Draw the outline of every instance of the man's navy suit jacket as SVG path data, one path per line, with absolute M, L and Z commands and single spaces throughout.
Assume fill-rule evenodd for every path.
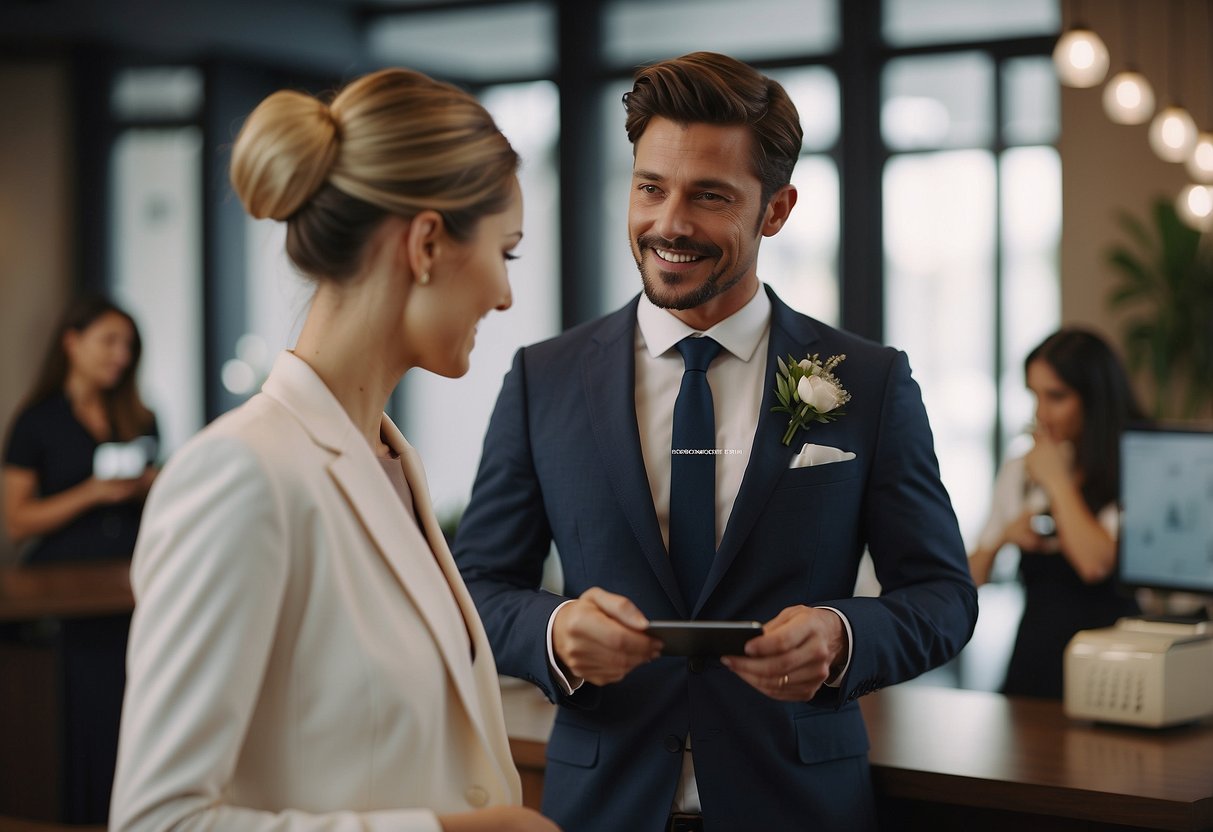
M 664 827 L 683 762 L 682 744 L 689 733 L 706 830 L 859 829 L 875 827 L 865 728 L 856 698 L 913 677 L 952 658 L 969 639 L 976 619 L 976 596 L 951 503 L 941 482 L 928 421 L 905 355 L 795 313 L 767 289 L 773 304 L 763 408 L 739 493 L 700 598 L 682 599 L 660 532 L 642 456 L 634 404 L 636 303 L 519 352 L 503 384 L 487 434 L 473 496 L 459 526 L 454 554 L 484 620 L 500 672 L 530 680 L 561 706 L 548 745 L 543 810 L 565 829 L 581 832 L 656 832 Z M 763 696 L 715 660 L 663 657 L 637 668 L 619 683 L 563 694 L 548 669 L 546 629 L 555 606 L 593 586 L 629 597 L 650 619 L 767 620 L 797 604 L 832 606 L 846 614 L 853 632 L 851 663 L 838 688 L 823 688 L 812 702 L 788 704 Z M 790 447 L 781 444 L 788 417 L 773 412 L 776 356 L 797 358 L 846 354 L 835 373 L 852 397 L 841 418 L 796 434 Z M 807 441 L 856 453 L 851 461 L 789 470 L 792 456 Z M 864 548 L 870 552 L 883 593 L 879 598 L 851 597 Z M 554 540 L 563 568 L 564 596 L 539 590 L 543 563 Z

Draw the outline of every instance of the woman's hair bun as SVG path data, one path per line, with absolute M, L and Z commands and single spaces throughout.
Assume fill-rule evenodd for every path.
M 247 211 L 255 218 L 287 219 L 307 203 L 327 179 L 340 151 L 340 132 L 328 105 L 316 98 L 299 92 L 284 90 L 272 94 L 260 103 L 247 119 L 236 140 L 231 161 L 231 183 Z

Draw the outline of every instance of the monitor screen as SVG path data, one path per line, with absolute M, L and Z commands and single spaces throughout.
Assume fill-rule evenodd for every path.
M 1121 484 L 1122 512 L 1119 539 L 1118 576 L 1122 585 L 1213 594 L 1213 430 L 1167 428 L 1163 429 L 1130 429 L 1121 434 Z

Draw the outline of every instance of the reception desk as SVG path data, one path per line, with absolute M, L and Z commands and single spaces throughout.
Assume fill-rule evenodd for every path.
M 1058 702 L 1003 697 L 996 694 L 906 684 L 865 697 L 860 702 L 868 726 L 873 777 L 885 830 L 1006 830 L 1121 829 L 1213 830 L 1213 721 L 1161 730 L 1098 725 L 1066 719 Z M 10 716 L 0 743 L 0 816 L 52 819 L 57 800 L 58 734 L 52 692 L 58 684 L 53 655 L 36 644 L 0 642 L 0 713 Z M 0 570 L 0 622 L 37 628 L 37 622 L 129 612 L 133 606 L 129 582 L 129 561 Z M 531 684 L 503 678 L 502 690 L 512 751 L 522 777 L 525 803 L 537 807 L 542 795 L 545 745 L 556 711 Z
M 112 560 L 31 567 L 19 566 L 0 568 L 0 622 L 29 621 L 45 618 L 67 618 L 128 613 L 133 610 L 134 602 L 129 577 L 130 559 Z
M 893 830 L 1112 830 L 1122 829 L 1213 830 L 1213 722 L 1156 731 L 1078 722 L 1065 718 L 1059 702 L 1012 698 L 995 694 L 910 684 L 890 688 L 860 700 L 871 741 L 870 761 L 884 829 Z M 528 805 L 538 805 L 542 784 L 545 739 L 555 712 L 536 690 L 508 683 L 503 687 L 507 725 Z
M 0 568 L 0 804 L 0 830 L 54 829 L 35 823 L 55 821 L 63 815 L 65 756 L 65 731 L 63 714 L 64 670 L 58 633 L 64 621 L 79 619 L 98 619 L 131 613 L 134 601 L 129 580 L 130 559 L 38 566 L 16 566 Z

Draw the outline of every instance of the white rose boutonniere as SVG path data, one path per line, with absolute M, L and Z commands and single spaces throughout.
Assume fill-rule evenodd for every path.
M 785 361 L 777 356 L 778 368 L 775 391 L 780 404 L 771 411 L 789 414 L 789 426 L 782 439 L 783 444 L 790 445 L 797 430 L 808 428 L 812 422 L 826 423 L 846 414 L 841 407 L 852 398 L 833 374 L 833 370 L 845 359 L 846 355 L 834 355 L 823 362 L 816 353 L 798 362 L 791 356 Z

